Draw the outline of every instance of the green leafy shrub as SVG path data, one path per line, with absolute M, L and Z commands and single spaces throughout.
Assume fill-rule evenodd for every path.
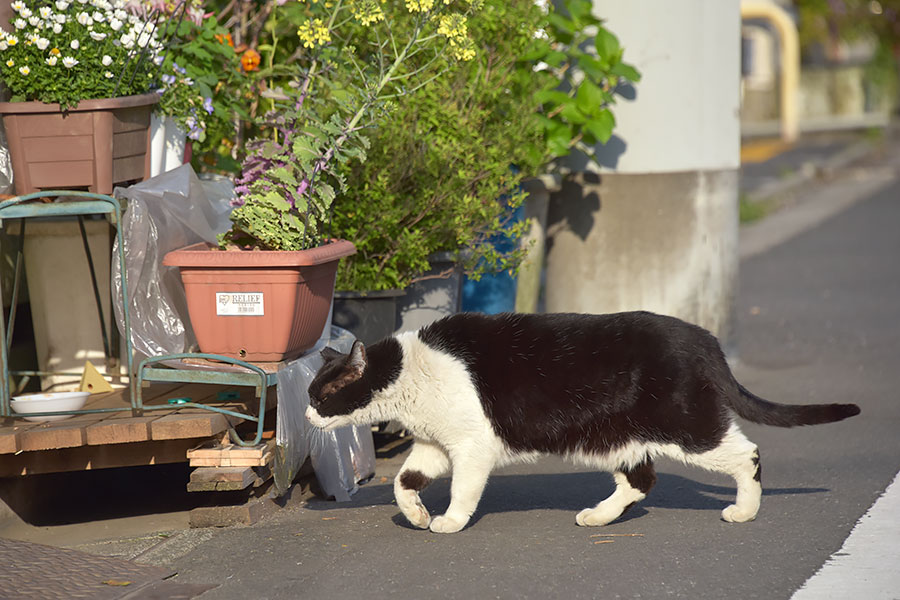
M 477 279 L 482 273 L 516 269 L 524 255 L 523 249 L 501 252 L 502 240 L 517 240 L 529 223 L 509 224 L 510 213 L 525 199 L 519 182 L 548 168 L 553 158 L 567 154 L 573 148 L 607 140 L 615 122 L 609 109 L 621 81 L 638 79 L 637 71 L 624 63 L 618 41 L 589 13 L 590 0 L 571 0 L 564 3 L 568 14 L 546 13 L 531 0 L 486 0 L 478 19 L 468 28 L 477 50 L 474 61 L 457 66 L 451 73 L 396 101 L 392 116 L 371 133 L 367 162 L 344 167 L 347 188 L 334 202 L 333 233 L 356 244 L 357 254 L 340 262 L 337 289 L 358 291 L 403 288 L 422 277 L 429 267 L 428 256 L 439 251 L 459 252 L 465 273 Z M 582 49 L 593 27 L 597 30 L 596 53 Z

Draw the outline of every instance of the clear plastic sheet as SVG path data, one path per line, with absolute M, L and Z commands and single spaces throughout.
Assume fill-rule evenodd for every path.
M 325 344 L 321 341 L 315 348 L 277 372 L 278 394 L 276 440 L 277 448 L 274 473 L 276 495 L 281 495 L 287 490 L 305 460 L 309 457 L 320 486 L 327 497 L 333 497 L 337 501 L 348 501 L 358 488 L 359 483 L 371 477 L 375 470 L 375 451 L 370 427 L 363 426 L 346 427 L 330 432 L 325 432 L 310 425 L 304 416 L 309 403 L 308 386 L 323 363 L 319 351 Z M 339 327 L 331 327 L 329 346 L 341 352 L 348 353 L 356 337 Z
M 128 200 L 122 223 L 125 242 L 125 257 L 133 347 L 137 353 L 146 357 L 189 351 L 196 342 L 187 317 L 186 299 L 177 267 L 165 267 L 160 263 L 167 252 L 201 241 L 215 242 L 217 234 L 228 230 L 231 197 L 228 187 L 219 182 L 208 184 L 202 183 L 188 164 L 127 188 L 116 188 L 115 197 Z M 113 260 L 112 281 L 115 313 L 120 333 L 124 330 L 124 320 L 119 261 Z M 114 258 L 118 251 L 116 243 L 113 250 Z M 216 192 L 207 195 L 206 189 Z

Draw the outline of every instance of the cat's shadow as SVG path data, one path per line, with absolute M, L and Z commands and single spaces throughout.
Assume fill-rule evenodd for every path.
M 611 478 L 597 473 L 577 473 L 510 475 L 494 475 L 490 480 L 470 524 L 475 523 L 485 514 L 546 509 L 576 512 L 594 505 L 611 494 L 615 488 Z M 616 521 L 623 522 L 645 515 L 649 507 L 714 511 L 720 511 L 734 501 L 735 487 L 712 485 L 672 474 L 658 473 L 658 481 L 646 499 Z M 391 505 L 394 501 L 392 482 L 362 485 L 350 502 L 337 504 L 330 501 L 315 500 L 308 503 L 308 508 L 315 510 L 332 510 L 344 507 Z M 443 514 L 450 502 L 450 479 L 446 477 L 436 481 L 421 493 L 422 500 L 433 516 Z M 826 487 L 763 488 L 763 496 L 825 493 Z M 392 520 L 398 525 L 412 528 L 399 512 Z

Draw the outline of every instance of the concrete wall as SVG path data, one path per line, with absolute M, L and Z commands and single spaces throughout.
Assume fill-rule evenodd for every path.
M 737 262 L 738 186 L 740 127 L 740 16 L 738 0 L 644 0 L 637 2 L 594 0 L 594 11 L 619 38 L 625 49 L 625 59 L 643 72 L 640 84 L 613 108 L 618 122 L 614 138 L 598 149 L 601 167 L 597 168 L 576 157 L 567 164 L 576 171 L 565 179 L 561 192 L 553 195 L 549 212 L 546 293 L 546 310 L 600 313 L 642 309 L 673 315 L 704 326 L 730 345 Z

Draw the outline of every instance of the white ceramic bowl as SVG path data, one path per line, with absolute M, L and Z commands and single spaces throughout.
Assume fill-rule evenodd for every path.
M 16 396 L 12 398 L 10 404 L 13 411 L 24 416 L 25 420 L 41 422 L 57 421 L 71 417 L 72 415 L 32 416 L 26 416 L 32 413 L 77 410 L 82 409 L 91 392 L 51 392 Z

